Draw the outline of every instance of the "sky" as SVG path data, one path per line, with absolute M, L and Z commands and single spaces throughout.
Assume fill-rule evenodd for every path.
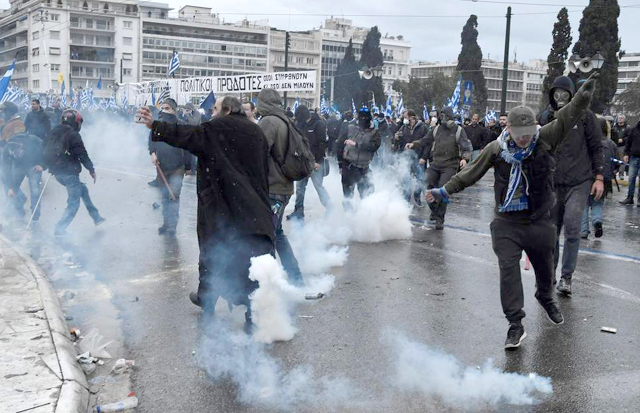
M 354 25 L 362 27 L 378 26 L 381 33 L 392 36 L 403 35 L 405 39 L 411 42 L 411 59 L 446 62 L 456 60 L 460 50 L 460 33 L 470 14 L 478 15 L 479 43 L 485 58 L 501 60 L 504 53 L 505 18 L 507 6 L 512 5 L 512 13 L 510 59 L 526 62 L 530 59 L 547 59 L 552 41 L 552 31 L 559 9 L 564 6 L 568 7 L 574 43 L 579 38 L 578 29 L 583 10 L 590 0 L 405 0 L 401 2 L 348 0 L 301 1 L 283 0 L 235 0 L 231 3 L 208 0 L 153 0 L 168 3 L 176 12 L 185 5 L 213 7 L 212 11 L 219 14 L 226 22 L 235 22 L 246 18 L 252 21 L 268 19 L 271 26 L 287 30 L 306 30 L 319 27 L 330 16 L 352 19 Z M 621 10 L 619 21 L 619 35 L 622 40 L 622 50 L 629 52 L 640 52 L 640 27 L 640 0 L 618 0 Z M 0 7 L 8 7 L 8 0 L 0 0 Z

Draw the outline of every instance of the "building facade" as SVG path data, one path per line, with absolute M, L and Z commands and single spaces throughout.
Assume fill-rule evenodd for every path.
M 617 96 L 627 88 L 629 84 L 636 80 L 640 77 L 640 53 L 627 53 L 619 60 L 618 71 L 618 80 L 616 94 Z

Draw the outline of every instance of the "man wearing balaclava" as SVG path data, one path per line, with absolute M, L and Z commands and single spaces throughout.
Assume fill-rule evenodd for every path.
M 380 133 L 378 129 L 373 128 L 371 112 L 368 108 L 362 107 L 358 114 L 358 121 L 357 125 L 353 123 L 348 124 L 346 133 L 336 142 L 336 150 L 342 181 L 344 199 L 343 204 L 346 210 L 350 208 L 350 201 L 354 194 L 356 185 L 362 199 L 374 191 L 374 187 L 371 179 L 369 166 L 375 153 L 380 146 L 381 142 Z
M 554 268 L 557 268 L 560 256 L 559 237 L 563 227 L 565 239 L 562 260 L 561 276 L 556 290 L 566 295 L 572 294 L 572 275 L 576 268 L 582 223 L 582 216 L 590 194 L 594 194 L 594 200 L 599 201 L 604 191 L 602 132 L 593 112 L 585 110 L 575 122 L 562 143 L 557 148 L 554 154 L 556 169 L 554 176 L 556 203 L 551 211 L 552 221 L 556 224 L 557 233 Z M 574 81 L 562 75 L 555 80 L 549 92 L 550 104 L 555 112 L 569 104 L 575 93 Z
M 423 163 L 430 161 L 427 176 L 428 189 L 439 187 L 448 181 L 459 169 L 465 167 L 471 156 L 472 146 L 463 128 L 455 123 L 452 107 L 444 107 L 440 113 L 440 124 L 430 131 L 425 138 L 407 144 L 405 148 L 415 150 L 419 155 Z M 438 201 L 429 205 L 431 212 L 430 220 L 435 224 L 435 230 L 443 230 L 446 211 L 446 203 Z
M 493 248 L 499 262 L 500 280 L 500 294 L 503 311 L 509 323 L 505 349 L 513 349 L 519 347 L 526 336 L 522 321 L 525 316 L 523 287 L 521 278 L 520 263 L 523 250 L 528 254 L 535 272 L 536 298 L 553 324 L 562 324 L 564 319 L 554 300 L 553 289 L 556 228 L 550 218 L 550 210 L 554 203 L 553 171 L 554 163 L 552 152 L 566 140 L 576 121 L 581 118 L 588 105 L 596 85 L 597 73 L 583 85 L 573 100 L 556 113 L 556 119 L 541 128 L 536 126 L 534 110 L 525 106 L 516 107 L 509 113 L 507 127 L 498 139 L 488 144 L 477 159 L 442 186 L 427 192 L 427 201 L 431 203 L 437 200 L 447 203 L 450 196 L 477 182 L 493 167 L 495 178 L 494 192 L 496 204 L 495 217 L 490 226 Z

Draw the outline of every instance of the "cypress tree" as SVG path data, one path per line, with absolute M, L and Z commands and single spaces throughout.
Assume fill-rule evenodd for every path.
M 358 73 L 358 63 L 356 62 L 352 40 L 350 39 L 348 46 L 345 51 L 345 55 L 343 59 L 338 65 L 334 79 L 335 83 L 334 90 L 334 100 L 337 104 L 341 112 L 351 110 L 351 99 L 353 98 L 356 103 L 359 96 L 359 91 L 360 79 Z
M 486 110 L 488 94 L 484 75 L 481 69 L 482 61 L 482 51 L 477 42 L 478 34 L 477 28 L 478 24 L 476 15 L 471 15 L 463 28 L 461 35 L 461 51 L 458 57 L 458 62 L 456 70 L 462 72 L 463 86 L 465 81 L 472 81 L 474 86 L 473 92 L 472 111 L 476 111 L 482 113 Z
M 565 63 L 568 58 L 569 48 L 572 42 L 571 29 L 567 9 L 563 7 L 558 14 L 558 21 L 554 24 L 553 31 L 553 43 L 547 60 L 548 64 L 548 70 L 543 82 L 542 93 L 540 108 L 543 111 L 549 103 L 549 91 L 554 81 L 557 77 L 562 76 L 565 70 Z
M 618 36 L 618 20 L 620 9 L 617 0 L 590 0 L 589 5 L 584 9 L 579 28 L 579 39 L 573 48 L 573 53 L 583 57 L 590 57 L 599 52 L 603 55 L 605 60 L 600 72 L 600 78 L 591 103 L 591 109 L 596 113 L 603 113 L 610 105 L 616 91 L 617 86 L 619 55 L 621 42 Z M 575 80 L 581 77 L 580 72 L 570 76 Z
M 380 46 L 381 33 L 379 31 L 377 26 L 373 26 L 368 33 L 363 43 L 361 57 L 359 64 L 360 69 L 365 66 L 371 68 L 383 66 L 383 55 Z M 358 100 L 356 98 L 356 105 L 363 104 L 368 104 L 372 97 L 372 91 L 375 96 L 376 104 L 378 105 L 382 104 L 386 101 L 381 77 L 374 77 L 369 80 L 363 79 L 359 82 L 361 92 Z

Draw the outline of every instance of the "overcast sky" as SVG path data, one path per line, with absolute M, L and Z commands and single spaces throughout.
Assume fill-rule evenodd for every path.
M 476 0 L 405 0 L 401 2 L 381 1 L 341 0 L 306 1 L 302 0 L 235 0 L 231 3 L 208 0 L 164 0 L 177 11 L 184 5 L 214 6 L 213 11 L 229 22 L 241 20 L 246 17 L 250 20 L 268 19 L 271 26 L 291 30 L 305 30 L 320 26 L 326 17 L 332 16 L 350 18 L 355 25 L 365 27 L 378 26 L 382 34 L 403 35 L 412 45 L 411 60 L 451 61 L 456 59 L 460 50 L 460 32 L 469 15 L 474 13 L 478 16 L 479 43 L 485 56 L 501 61 L 504 51 L 504 39 L 506 7 L 511 4 L 513 14 L 511 30 L 510 61 L 516 52 L 518 62 L 535 58 L 547 59 L 552 41 L 551 32 L 559 9 L 563 6 L 568 7 L 574 42 L 579 38 L 578 30 L 583 8 L 588 4 L 590 0 Z M 640 52 L 640 0 L 618 0 L 621 10 L 619 21 L 619 35 L 622 40 L 622 49 L 628 52 Z M 0 7 L 8 8 L 8 0 L 0 0 Z

